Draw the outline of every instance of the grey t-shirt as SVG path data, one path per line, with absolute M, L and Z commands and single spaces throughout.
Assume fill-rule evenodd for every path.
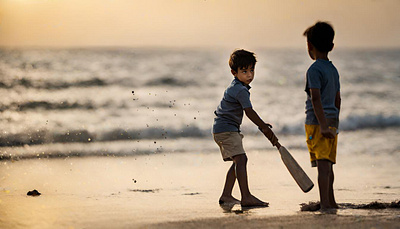
M 306 74 L 306 85 L 305 90 L 307 94 L 306 107 L 306 117 L 305 124 L 314 125 L 319 125 L 318 121 L 315 115 L 311 100 L 310 89 L 320 89 L 322 106 L 327 119 L 334 119 L 338 120 L 339 116 L 339 111 L 335 104 L 336 95 L 340 90 L 339 74 L 332 62 L 327 60 L 317 59 L 309 68 Z
M 246 108 L 251 108 L 252 106 L 250 99 L 250 94 L 249 89 L 252 88 L 248 85 L 246 85 L 240 81 L 236 77 L 227 88 L 224 93 L 223 97 L 218 107 L 214 112 L 216 116 L 214 119 L 213 129 L 213 133 L 230 132 L 240 131 L 240 126 L 242 122 L 243 116 L 243 110 Z

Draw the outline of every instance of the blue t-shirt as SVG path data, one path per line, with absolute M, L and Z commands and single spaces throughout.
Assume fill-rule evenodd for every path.
M 320 89 L 322 106 L 327 119 L 338 119 L 339 115 L 339 111 L 335 104 L 336 95 L 340 90 L 339 74 L 332 62 L 327 60 L 317 59 L 309 68 L 306 74 L 306 85 L 305 90 L 307 94 L 306 107 L 306 117 L 305 124 L 314 125 L 319 125 L 318 121 L 315 115 L 311 100 L 310 89 Z
M 236 77 L 227 88 L 224 93 L 224 95 L 218 107 L 214 112 L 216 116 L 214 120 L 213 129 L 213 133 L 230 132 L 239 132 L 243 117 L 243 110 L 246 108 L 251 108 L 252 106 L 250 99 L 250 94 L 249 89 L 252 88 L 248 85 L 246 85 L 240 81 Z

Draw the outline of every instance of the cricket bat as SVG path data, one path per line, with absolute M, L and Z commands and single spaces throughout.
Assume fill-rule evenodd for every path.
M 306 193 L 310 191 L 314 186 L 313 182 L 311 180 L 301 167 L 285 147 L 280 145 L 278 142 L 276 146 L 279 151 L 282 160 L 288 170 L 298 185 L 302 190 L 302 191 Z
M 302 191 L 306 193 L 310 191 L 314 186 L 313 182 L 311 180 L 301 167 L 284 146 L 280 146 L 279 148 L 277 147 L 281 156 L 281 158 L 286 167 L 298 185 L 302 190 Z

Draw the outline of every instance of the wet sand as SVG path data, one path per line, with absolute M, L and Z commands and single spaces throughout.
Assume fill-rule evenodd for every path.
M 1 161 L 0 170 L 0 228 L 225 228 L 233 226 L 247 228 L 294 228 L 330 228 L 334 227 L 343 228 L 398 228 L 400 221 L 400 210 L 392 208 L 380 209 L 356 209 L 345 206 L 333 213 L 309 212 L 300 212 L 300 204 L 318 200 L 318 191 L 317 186 L 306 195 L 299 189 L 286 169 L 275 150 L 254 150 L 248 152 L 249 162 L 248 166 L 250 188 L 253 194 L 271 205 L 267 208 L 244 209 L 237 205 L 230 207 L 221 207 L 218 203 L 226 171 L 231 164 L 222 161 L 217 151 L 208 153 L 171 153 L 125 157 L 84 157 L 57 159 L 36 159 L 16 161 Z M 342 204 L 349 203 L 357 205 L 370 203 L 374 201 L 388 203 L 400 199 L 400 168 L 397 164 L 400 158 L 398 154 L 371 155 L 342 153 L 338 157 L 338 165 L 334 167 L 336 176 L 335 186 L 337 202 Z M 314 182 L 316 182 L 316 170 L 309 166 L 307 153 L 302 150 L 293 150 L 289 149 Z M 27 192 L 35 189 L 41 192 L 41 196 L 28 196 Z M 234 190 L 234 196 L 240 198 L 237 185 Z
M 331 228 L 351 229 L 355 228 L 360 229 L 383 228 L 399 228 L 399 219 L 385 216 L 340 216 L 333 214 L 316 215 L 314 214 L 308 215 L 298 215 L 265 217 L 261 218 L 253 218 L 245 216 L 229 217 L 210 219 L 205 219 L 177 222 L 173 222 L 149 225 L 141 228 L 172 228 L 249 228 L 280 228 L 278 229 L 287 228 L 305 229 L 314 228 L 318 229 Z

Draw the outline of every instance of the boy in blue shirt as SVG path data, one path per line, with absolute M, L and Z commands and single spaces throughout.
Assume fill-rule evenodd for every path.
M 331 25 L 325 22 L 318 22 L 309 28 L 303 33 L 307 38 L 308 52 L 310 57 L 315 61 L 309 68 L 306 74 L 306 83 L 305 90 L 307 94 L 305 128 L 307 140 L 307 144 L 310 154 L 312 166 L 318 168 L 318 182 L 320 198 L 320 210 L 338 208 L 334 197 L 333 184 L 334 179 L 333 166 L 336 162 L 337 134 L 339 122 L 339 114 L 341 103 L 339 75 L 337 70 L 328 58 L 328 54 L 333 48 L 334 31 Z
M 243 136 L 240 132 L 240 127 L 242 120 L 244 111 L 246 115 L 265 134 L 274 146 L 278 143 L 278 139 L 270 129 L 272 126 L 262 121 L 258 114 L 253 110 L 250 98 L 250 84 L 254 78 L 256 59 L 253 53 L 242 49 L 234 51 L 230 56 L 229 63 L 234 79 L 225 91 L 223 98 L 214 113 L 216 115 L 213 126 L 213 133 L 214 139 L 220 148 L 221 153 L 224 161 L 234 161 L 227 173 L 223 192 L 219 200 L 219 204 L 230 203 L 241 203 L 242 206 L 268 206 L 268 203 L 262 201 L 251 194 L 248 186 L 247 171 L 247 157 L 243 148 L 242 141 Z M 238 180 L 241 196 L 241 202 L 232 196 L 232 192 L 236 179 Z

